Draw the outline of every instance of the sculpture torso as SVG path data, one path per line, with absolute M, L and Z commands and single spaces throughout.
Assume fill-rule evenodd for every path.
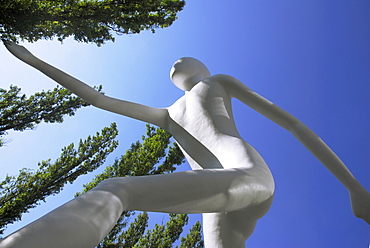
M 173 135 L 180 146 L 193 169 L 218 168 L 224 168 L 251 167 L 248 163 L 247 151 L 249 146 L 240 136 L 235 125 L 232 112 L 231 97 L 227 91 L 227 83 L 218 80 L 221 75 L 210 77 L 198 83 L 189 91 L 185 92 L 185 95 L 168 108 L 169 116 L 168 129 Z M 200 150 L 202 158 L 197 159 L 196 157 Z M 211 163 L 216 157 L 219 162 Z

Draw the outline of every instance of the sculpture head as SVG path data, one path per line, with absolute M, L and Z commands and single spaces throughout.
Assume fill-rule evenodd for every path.
M 210 73 L 207 67 L 203 63 L 196 59 L 188 57 L 184 57 L 175 62 L 173 66 L 170 73 L 170 77 L 173 83 L 179 88 L 185 91 L 189 91 L 193 86 L 204 79 L 209 77 Z

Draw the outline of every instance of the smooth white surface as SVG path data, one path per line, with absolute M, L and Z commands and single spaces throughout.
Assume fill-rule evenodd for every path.
M 74 247 L 70 244 L 66 245 L 65 236 L 70 240 L 79 239 L 79 243 L 75 247 L 93 247 L 92 243 L 97 244 L 109 231 L 122 210 L 140 210 L 185 213 L 213 213 L 204 215 L 205 245 L 211 247 L 244 247 L 244 241 L 251 235 L 257 220 L 265 214 L 270 206 L 273 197 L 274 185 L 271 173 L 261 157 L 249 144 L 242 140 L 235 126 L 231 108 L 231 98 L 235 97 L 294 134 L 350 191 L 355 213 L 368 220 L 369 193 L 363 189 L 335 154 L 309 129 L 297 119 L 251 90 L 235 78 L 225 75 L 217 75 L 210 77 L 208 69 L 200 62 L 191 58 L 184 58 L 176 62 L 171 72 L 171 77 L 176 86 L 186 91 L 185 95 L 168 108 L 157 109 L 104 96 L 77 80 L 34 57 L 21 47 L 13 45 L 8 47 L 14 55 L 47 75 L 97 107 L 158 125 L 172 133 L 184 152 L 194 171 L 155 176 L 132 178 L 116 178 L 106 180 L 95 189 L 55 210 L 5 239 L 0 246 L 6 248 L 9 243 L 22 248 L 22 242 L 28 245 L 31 239 L 37 247 L 49 247 L 50 242 L 57 243 L 62 247 Z M 109 207 L 101 209 L 109 202 Z M 81 228 L 87 232 L 81 233 Z M 139 196 L 132 199 L 132 195 Z M 65 217 L 70 220 L 64 222 Z

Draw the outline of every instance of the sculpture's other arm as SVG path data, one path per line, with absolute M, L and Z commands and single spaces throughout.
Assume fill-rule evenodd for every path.
M 32 54 L 24 47 L 14 44 L 6 44 L 7 49 L 15 56 L 26 63 L 40 71 L 77 95 L 83 99 L 96 107 L 136 119 L 151 123 L 164 128 L 167 114 L 167 109 L 154 108 L 135 103 L 130 102 L 109 97 L 101 93 L 77 79 L 54 67 L 39 59 Z
M 221 80 L 227 82 L 231 96 L 236 98 L 292 133 L 313 155 L 319 159 L 322 163 L 347 189 L 349 191 L 353 212 L 355 216 L 363 219 L 370 225 L 370 194 L 355 178 L 339 158 L 315 133 L 299 120 L 287 112 L 256 93 L 250 89 L 238 80 L 230 76 L 224 75 L 215 75 Z

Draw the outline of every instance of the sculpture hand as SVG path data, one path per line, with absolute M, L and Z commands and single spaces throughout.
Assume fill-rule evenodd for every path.
M 370 225 L 370 194 L 366 189 L 361 187 L 360 189 L 350 190 L 350 197 L 352 208 L 352 210 L 355 216 L 364 220 Z
M 29 63 L 33 62 L 37 58 L 24 47 L 16 44 L 14 43 L 6 42 L 4 44 L 9 51 L 15 56 L 21 60 L 27 63 Z

